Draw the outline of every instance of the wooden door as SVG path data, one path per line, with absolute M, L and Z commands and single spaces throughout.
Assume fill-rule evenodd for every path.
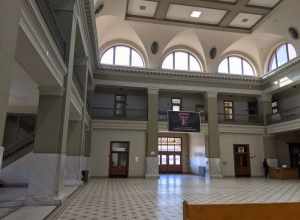
M 129 142 L 111 142 L 110 148 L 109 175 L 111 177 L 128 177 L 129 156 Z
M 289 144 L 290 158 L 290 163 L 292 168 L 297 168 L 299 173 L 299 177 L 300 175 L 300 143 L 291 143 Z
M 235 176 L 238 177 L 249 177 L 251 176 L 251 172 L 250 159 L 249 145 L 234 145 L 234 153 L 235 171 Z

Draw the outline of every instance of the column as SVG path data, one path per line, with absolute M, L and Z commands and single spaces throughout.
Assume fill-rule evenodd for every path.
M 34 148 L 34 156 L 30 179 L 28 195 L 28 202 L 48 204 L 48 203 L 52 204 L 56 202 L 59 204 L 59 200 L 62 198 L 64 189 L 64 176 L 68 138 L 69 119 L 70 111 L 72 85 L 72 81 L 74 64 L 74 56 L 77 24 L 76 15 L 74 12 L 73 19 L 68 68 L 64 81 L 64 87 L 61 92 L 56 92 L 60 95 L 51 95 L 41 94 L 39 102 L 38 115 Z
M 272 114 L 272 95 L 270 94 L 264 94 L 258 98 L 259 108 L 259 115 L 262 120 L 265 127 L 265 132 L 263 137 L 264 151 L 264 156 L 267 160 L 269 165 L 272 166 L 277 167 L 278 165 L 278 161 L 276 151 L 276 137 L 272 135 L 268 135 L 266 126 L 268 125 L 268 116 Z
M 3 160 L 4 148 L 0 146 L 0 174 L 1 176 L 2 162 Z
M 20 15 L 21 17 L 21 12 L 22 0 L 16 0 L 12 1 L 10 0 L 0 0 L 0 11 L 1 17 L 6 19 L 0 19 L 0 67 L 1 65 L 0 72 L 0 132 L 0 146 L 2 146 L 5 127 L 9 96 L 10 85 L 12 73 L 14 71 L 15 63 L 15 57 L 16 43 L 18 34 Z
M 159 177 L 158 156 L 157 158 L 158 152 L 158 116 L 159 94 L 159 90 L 155 88 L 149 88 L 148 91 L 148 117 L 147 136 L 146 157 L 146 168 L 145 177 L 155 177 L 153 178 Z
M 77 186 L 81 184 L 81 166 L 80 168 L 81 162 L 82 140 L 82 123 L 79 119 L 79 121 L 69 121 L 68 138 L 67 146 L 66 159 L 65 167 L 64 180 L 64 185 L 67 186 Z
M 207 92 L 206 97 L 206 103 L 208 119 L 208 131 L 207 142 L 208 146 L 207 149 L 208 165 L 209 175 L 212 177 L 222 177 L 221 161 L 220 156 L 220 147 L 219 136 L 220 138 L 218 123 L 218 101 L 217 92 Z

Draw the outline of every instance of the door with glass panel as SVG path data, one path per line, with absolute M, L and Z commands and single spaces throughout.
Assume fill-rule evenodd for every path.
M 245 145 L 235 144 L 234 147 L 234 153 L 235 171 L 235 176 L 238 177 L 250 177 L 251 175 L 250 156 L 249 145 Z
M 159 152 L 158 156 L 159 166 L 159 172 L 162 173 L 182 173 L 182 138 L 180 137 L 159 137 L 158 140 L 158 148 Z
M 128 175 L 129 155 L 129 142 L 111 142 L 110 149 L 110 157 L 109 176 L 112 177 L 127 177 Z

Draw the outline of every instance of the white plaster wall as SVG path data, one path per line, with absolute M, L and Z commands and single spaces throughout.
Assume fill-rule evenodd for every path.
M 145 156 L 146 136 L 144 131 L 126 130 L 94 129 L 92 135 L 92 139 L 91 156 L 89 160 L 89 165 L 91 172 L 91 176 L 98 177 L 105 177 L 109 175 L 109 164 L 110 142 L 113 141 L 126 141 L 130 142 L 129 157 L 129 177 L 140 177 L 145 175 Z
M 224 176 L 235 176 L 234 162 L 233 145 L 236 144 L 248 144 L 250 149 L 251 172 L 251 176 L 263 176 L 263 171 L 262 162 L 264 157 L 263 135 L 239 134 L 224 133 L 220 135 L 220 147 L 221 151 L 222 169 Z
M 205 156 L 205 139 L 204 134 L 198 133 L 189 133 L 190 138 L 190 169 L 193 174 L 199 174 L 199 166 L 207 167 L 207 159 Z

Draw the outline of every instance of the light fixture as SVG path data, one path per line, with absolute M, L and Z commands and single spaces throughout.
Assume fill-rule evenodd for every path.
M 200 11 L 192 11 L 190 15 L 190 17 L 195 18 L 199 18 L 201 16 L 202 12 Z

